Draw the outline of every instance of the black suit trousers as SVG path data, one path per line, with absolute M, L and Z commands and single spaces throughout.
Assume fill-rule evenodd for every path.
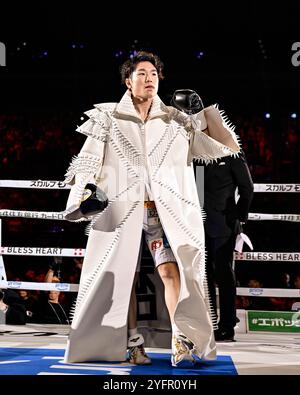
M 220 329 L 230 330 L 234 328 L 236 324 L 236 282 L 233 267 L 233 255 L 235 244 L 236 235 L 233 231 L 229 237 L 211 237 L 207 234 L 205 235 L 206 239 L 207 261 L 207 277 L 209 290 L 211 299 L 216 316 L 217 314 L 216 291 L 216 286 L 218 286 L 219 294 L 219 303 L 220 313 L 218 325 Z

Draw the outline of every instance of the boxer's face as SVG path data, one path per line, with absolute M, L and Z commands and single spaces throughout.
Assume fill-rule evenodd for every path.
M 131 92 L 134 97 L 144 100 L 148 100 L 153 98 L 157 94 L 158 90 L 159 83 L 159 79 L 157 70 L 152 63 L 147 61 L 143 61 L 138 63 L 135 70 L 130 77 L 131 78 L 126 79 L 126 84 L 129 90 L 131 88 Z

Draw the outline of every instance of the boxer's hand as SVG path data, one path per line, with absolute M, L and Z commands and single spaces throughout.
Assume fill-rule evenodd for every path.
M 186 113 L 186 114 L 191 115 L 200 112 L 204 107 L 203 103 L 200 97 L 195 91 L 188 89 L 180 89 L 175 91 L 172 97 L 171 101 L 171 105 L 172 105 L 179 110 Z
M 86 216 L 90 216 L 98 213 L 102 211 L 107 207 L 108 203 L 108 199 L 104 191 L 103 191 L 95 185 L 90 183 L 88 183 L 85 187 L 85 188 L 81 202 L 80 207 L 82 214 Z

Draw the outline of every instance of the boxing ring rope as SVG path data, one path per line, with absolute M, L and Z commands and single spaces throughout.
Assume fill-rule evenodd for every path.
M 42 283 L 38 282 L 8 281 L 1 280 L 0 283 L 0 288 L 6 289 L 8 288 L 12 289 L 33 290 L 38 290 L 47 291 L 54 290 L 64 292 L 78 292 L 79 288 L 79 284 L 59 283 Z
M 65 220 L 63 212 L 54 212 L 30 211 L 18 210 L 0 209 L 0 217 L 21 218 L 37 219 L 58 220 Z M 249 220 L 253 220 L 257 221 L 262 220 L 273 220 L 295 222 L 300 222 L 300 215 L 294 214 L 271 214 L 253 213 L 249 213 Z
M 72 187 L 62 181 L 46 180 L 0 180 L 0 188 L 4 187 L 13 188 L 23 188 L 46 189 L 69 189 Z M 254 186 L 254 192 L 272 192 L 299 193 L 300 191 L 300 184 L 289 184 L 267 183 L 268 184 L 260 183 L 256 183 Z
M 0 221 L 0 264 L 3 264 L 2 255 L 39 256 L 84 257 L 85 249 L 78 248 L 38 247 L 8 247 L 2 246 L 1 239 L 1 218 Z M 235 261 L 284 262 L 300 262 L 300 253 L 296 252 L 249 252 L 237 253 L 233 256 Z M 57 283 L 48 283 L 13 281 L 8 281 L 5 279 L 0 281 L 0 288 L 5 288 L 35 290 L 57 290 L 65 292 L 78 292 L 79 284 Z M 7 188 L 43 189 L 64 190 L 72 188 L 62 181 L 36 180 L 0 180 L 0 187 Z M 300 297 L 300 289 L 257 288 L 237 287 L 237 295 L 246 296 L 287 297 L 289 298 Z M 14 218 L 60 220 L 65 221 L 64 212 L 32 211 L 0 209 L 0 217 L 9 218 Z M 254 192 L 289 193 L 300 193 L 300 184 L 269 184 L 254 184 Z M 275 214 L 249 213 L 249 221 L 272 220 L 294 222 L 300 222 L 300 214 Z

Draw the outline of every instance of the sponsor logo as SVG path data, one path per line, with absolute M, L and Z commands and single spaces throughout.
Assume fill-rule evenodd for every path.
M 69 284 L 63 283 L 56 283 L 55 285 L 55 289 L 59 290 L 60 291 L 65 291 L 69 289 Z
M 163 242 L 162 239 L 157 239 L 159 240 L 155 240 L 151 242 L 151 250 L 156 250 L 162 247 Z
M 299 327 L 300 325 L 300 311 L 297 312 L 292 315 L 292 321 L 295 325 Z
M 8 281 L 7 283 L 9 288 L 20 288 L 22 284 L 22 282 L 16 281 Z
M 258 296 L 263 294 L 263 288 L 250 288 L 249 290 L 249 294 L 254 296 Z
M 299 312 L 273 311 L 260 311 L 249 310 L 247 313 L 247 324 L 249 332 L 254 331 L 278 332 L 300 333 L 300 314 Z

